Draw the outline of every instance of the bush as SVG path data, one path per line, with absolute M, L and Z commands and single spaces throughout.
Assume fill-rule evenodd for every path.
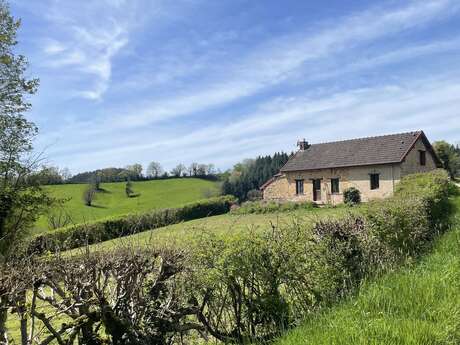
M 251 201 L 255 201 L 260 200 L 263 198 L 263 192 L 257 189 L 253 189 L 253 190 L 248 191 L 247 195 L 247 199 Z
M 353 187 L 349 187 L 351 188 L 346 189 L 343 194 L 344 202 L 345 204 L 350 205 L 355 205 L 360 203 L 361 201 L 360 191 L 357 189 Z
M 265 201 L 248 201 L 243 203 L 240 207 L 232 209 L 231 214 L 243 215 L 246 214 L 263 214 L 277 212 L 284 212 L 297 210 L 304 209 L 312 209 L 317 207 L 316 203 L 309 202 L 287 202 Z
M 26 244 L 26 249 L 27 253 L 42 253 L 48 251 L 52 252 L 71 249 L 112 239 L 185 221 L 210 216 L 217 215 L 229 212 L 231 205 L 235 203 L 236 199 L 232 196 L 224 196 L 209 199 L 188 204 L 178 208 L 162 209 L 153 210 L 149 212 L 109 218 L 92 223 L 75 225 L 59 229 L 52 232 L 37 235 L 31 238 Z

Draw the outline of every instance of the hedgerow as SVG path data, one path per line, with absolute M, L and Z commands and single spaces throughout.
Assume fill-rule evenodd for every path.
M 277 212 L 284 212 L 304 209 L 312 209 L 317 207 L 316 203 L 310 202 L 294 202 L 286 201 L 288 202 L 268 201 L 248 201 L 241 204 L 241 206 L 232 209 L 231 214 L 241 215 L 246 214 L 263 214 Z
M 130 214 L 123 216 L 113 217 L 91 223 L 74 225 L 58 229 L 50 232 L 37 235 L 26 241 L 25 248 L 26 252 L 31 253 L 39 253 L 67 250 L 116 238 L 181 222 L 204 217 L 222 214 L 229 212 L 231 206 L 236 202 L 236 198 L 232 196 L 221 196 L 187 204 L 182 207 L 176 208 L 158 209 L 144 213 Z

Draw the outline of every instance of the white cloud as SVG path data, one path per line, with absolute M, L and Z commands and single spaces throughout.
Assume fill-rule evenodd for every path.
M 45 65 L 53 69 L 65 69 L 68 74 L 73 71 L 80 74 L 80 79 L 86 78 L 87 90 L 78 90 L 73 94 L 96 100 L 101 98 L 107 90 L 111 80 L 113 59 L 129 42 L 129 24 L 122 18 L 110 17 L 117 14 L 111 12 L 110 7 L 106 8 L 105 18 L 97 19 L 101 11 L 91 7 L 82 10 L 89 17 L 78 20 L 74 8 L 55 6 L 48 17 L 50 21 L 58 26 L 60 30 L 55 32 L 58 37 L 48 38 L 44 48 L 44 53 L 48 55 L 45 61 Z M 122 5 L 122 1 L 113 4 L 117 7 Z
M 274 39 L 255 47 L 249 55 L 234 63 L 222 65 L 220 78 L 211 77 L 200 82 L 198 92 L 194 84 L 189 92 L 174 93 L 170 99 L 163 97 L 159 100 L 137 104 L 130 110 L 128 109 L 115 121 L 124 126 L 140 126 L 190 114 L 230 103 L 251 96 L 306 72 L 304 68 L 306 63 L 321 67 L 324 61 L 355 47 L 387 37 L 402 31 L 418 27 L 456 13 L 460 8 L 456 2 L 446 0 L 436 1 L 413 2 L 406 7 L 385 11 L 373 9 L 353 16 L 344 18 L 317 32 L 305 32 Z M 347 72 L 373 67 L 415 57 L 419 55 L 432 53 L 437 49 L 442 50 L 458 48 L 458 40 L 403 48 L 371 59 L 364 59 L 333 71 L 321 69 L 306 78 L 320 79 Z
M 290 151 L 295 149 L 295 142 L 298 138 L 305 137 L 312 142 L 317 142 L 422 129 L 427 131 L 430 139 L 438 139 L 445 134 L 444 129 L 447 124 L 451 130 L 460 130 L 460 122 L 457 121 L 460 104 L 460 75 L 443 76 L 408 80 L 398 84 L 390 84 L 362 89 L 352 89 L 328 95 L 314 96 L 307 94 L 299 94 L 287 99 L 282 98 L 262 103 L 256 111 L 239 114 L 239 120 L 230 121 L 214 118 L 212 124 L 192 130 L 173 128 L 162 131 L 120 131 L 114 141 L 113 136 L 110 145 L 105 145 L 108 137 L 104 135 L 97 137 L 78 131 L 79 138 L 66 138 L 67 144 L 51 149 L 54 155 L 63 161 L 75 171 L 79 170 L 79 162 L 85 162 L 85 167 L 93 168 L 116 164 L 120 162 L 139 161 L 146 164 L 153 156 L 169 169 L 179 162 L 188 163 L 194 160 L 211 161 L 222 167 L 227 167 L 237 160 L 253 155 L 271 153 L 282 149 Z M 72 139 L 78 142 L 87 142 L 87 147 L 81 145 L 78 153 L 72 149 Z

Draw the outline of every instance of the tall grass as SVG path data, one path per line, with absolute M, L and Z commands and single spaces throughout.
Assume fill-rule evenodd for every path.
M 385 345 L 416 344 L 460 344 L 460 223 L 458 219 L 453 229 L 437 240 L 431 253 L 413 266 L 386 275 L 376 281 L 363 284 L 358 295 L 350 299 L 339 306 L 328 310 L 305 321 L 303 325 L 290 332 L 276 343 L 277 345 L 320 344 L 381 344 Z M 460 197 L 455 202 L 460 206 Z

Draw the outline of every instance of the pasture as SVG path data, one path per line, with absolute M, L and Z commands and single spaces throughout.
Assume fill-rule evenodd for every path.
M 132 182 L 134 192 L 139 195 L 135 197 L 127 197 L 125 191 L 126 182 L 101 184 L 101 191 L 97 192 L 93 206 L 89 207 L 84 204 L 82 196 L 87 184 L 73 184 L 49 186 L 44 187 L 52 196 L 65 201 L 61 204 L 55 207 L 46 215 L 40 217 L 35 226 L 34 233 L 50 230 L 50 217 L 59 217 L 67 219 L 72 224 L 87 223 L 107 217 L 136 212 L 141 212 L 157 208 L 178 207 L 190 202 L 205 198 L 218 192 L 218 183 L 196 178 L 182 178 L 178 179 L 172 179 Z

